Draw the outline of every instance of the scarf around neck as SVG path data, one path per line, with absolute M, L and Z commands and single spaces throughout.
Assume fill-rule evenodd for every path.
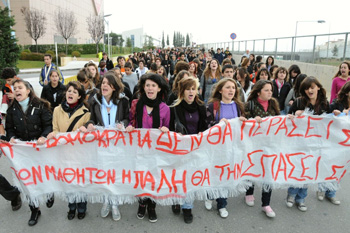
M 159 105 L 161 104 L 161 100 L 160 97 L 156 96 L 158 97 L 156 99 L 152 100 L 147 97 L 145 93 L 143 94 L 142 94 L 138 102 L 137 103 L 136 108 L 137 122 L 137 126 L 138 128 L 142 128 L 143 110 L 144 105 L 149 106 L 147 107 L 152 107 L 153 109 L 151 113 L 152 115 L 152 128 L 159 128 L 160 126 L 160 118 Z
M 117 111 L 117 105 L 115 105 L 111 99 L 108 104 L 104 96 L 102 96 L 102 102 L 101 109 L 101 113 L 104 125 L 106 128 L 113 127 L 115 124 L 116 117 Z M 107 108 L 110 108 L 110 112 L 108 114 Z

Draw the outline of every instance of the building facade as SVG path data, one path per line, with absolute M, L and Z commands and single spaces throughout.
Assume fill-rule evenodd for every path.
M 49 0 L 7 0 L 3 1 L 0 1 L 0 6 L 5 8 L 4 2 L 10 5 L 11 13 L 14 17 L 16 23 L 14 27 L 18 44 L 27 45 L 35 44 L 35 42 L 26 31 L 24 16 L 21 11 L 22 8 L 30 9 L 35 9 L 43 12 L 46 16 L 46 32 L 42 37 L 38 39 L 38 44 L 43 44 L 66 43 L 63 37 L 57 33 L 54 20 L 56 11 L 60 8 L 64 10 L 74 11 L 73 12 L 77 20 L 77 31 L 68 41 L 69 44 L 82 44 L 93 43 L 90 35 L 87 30 L 87 24 L 86 19 L 91 15 L 95 16 L 98 15 L 103 15 L 104 7 L 104 0 L 86 0 L 82 1 L 70 0 L 59 0 L 55 1 Z

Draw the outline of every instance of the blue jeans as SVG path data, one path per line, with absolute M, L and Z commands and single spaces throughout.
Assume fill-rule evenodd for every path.
M 336 193 L 336 191 L 332 191 L 323 187 L 322 186 L 320 182 L 319 187 L 319 191 L 324 192 L 325 192 L 325 196 L 329 198 L 331 198 L 335 197 Z
M 180 207 L 183 209 L 193 209 L 193 201 L 189 202 L 185 201 L 185 203 Z
M 217 208 L 218 210 L 222 208 L 226 208 L 227 204 L 227 198 L 217 198 L 216 200 L 217 204 Z
M 303 203 L 305 202 L 304 198 L 305 199 L 307 195 L 307 188 L 295 188 L 292 187 L 288 188 L 288 195 L 294 197 L 295 197 L 295 202 L 298 203 Z

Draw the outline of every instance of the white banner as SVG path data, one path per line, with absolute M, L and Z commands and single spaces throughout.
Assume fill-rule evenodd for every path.
M 221 123 L 198 135 L 189 135 L 183 136 L 173 132 L 163 133 L 156 129 L 138 129 L 130 133 L 109 129 L 85 133 L 75 132 L 60 134 L 54 139 L 47 141 L 45 145 L 39 146 L 34 142 L 18 142 L 14 144 L 0 144 L 1 150 L 11 162 L 16 179 L 16 184 L 27 197 L 35 204 L 46 201 L 47 196 L 53 193 L 59 197 L 73 201 L 87 200 L 91 202 L 102 202 L 106 198 L 115 203 L 132 203 L 140 197 L 150 197 L 160 204 L 184 203 L 184 200 L 204 199 L 208 196 L 213 198 L 234 196 L 244 191 L 251 182 L 268 185 L 273 188 L 284 188 L 291 185 L 300 187 L 306 184 L 325 183 L 327 187 L 334 189 L 344 176 L 350 164 L 349 148 L 350 144 L 350 119 L 346 117 L 335 117 L 303 116 L 292 120 L 284 116 L 263 118 L 261 125 L 252 120 L 242 122 L 237 119 L 230 120 L 228 125 Z

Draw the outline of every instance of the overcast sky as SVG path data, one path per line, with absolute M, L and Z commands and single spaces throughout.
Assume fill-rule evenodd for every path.
M 313 22 L 302 22 L 298 23 L 298 28 L 297 35 L 326 34 L 330 31 L 331 33 L 340 32 L 350 32 L 350 0 L 334 0 L 330 1 L 316 0 L 296 0 L 292 1 L 278 0 L 215 0 L 217 1 L 210 0 L 206 1 L 200 0 L 138 0 L 126 1 L 104 0 L 104 6 L 105 14 L 113 14 L 109 17 L 110 23 L 110 31 L 120 34 L 124 31 L 144 27 L 144 33 L 161 40 L 163 30 L 165 35 L 169 34 L 170 43 L 172 40 L 174 31 L 180 31 L 183 35 L 192 34 L 192 40 L 198 44 L 214 42 L 229 42 L 231 33 L 237 33 L 237 40 L 283 37 L 294 36 L 296 25 L 296 21 L 310 21 L 325 20 L 327 23 L 320 24 Z

